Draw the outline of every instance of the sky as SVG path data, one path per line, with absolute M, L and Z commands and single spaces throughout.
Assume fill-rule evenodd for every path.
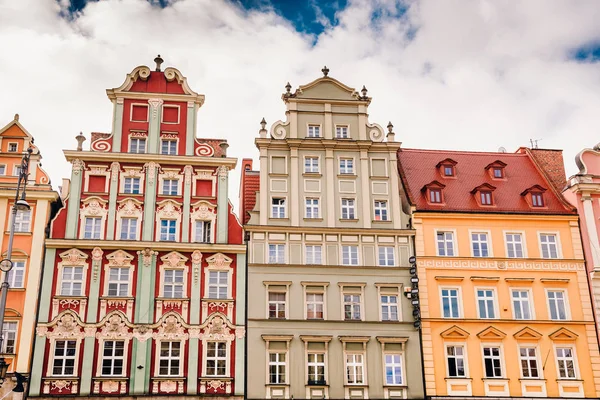
M 288 80 L 294 88 L 322 76 L 320 69 L 327 64 L 331 76 L 358 90 L 365 84 L 372 99 L 369 121 L 385 126 L 390 120 L 402 147 L 496 151 L 503 146 L 509 153 L 536 140 L 540 148 L 563 149 L 568 176 L 577 172 L 573 158 L 581 149 L 595 146 L 600 140 L 600 2 L 595 0 L 529 0 L 521 3 L 510 0 L 338 0 L 328 1 L 240 0 L 0 0 L 0 127 L 12 120 L 14 113 L 35 138 L 55 188 L 71 173 L 61 149 L 76 149 L 75 137 L 81 130 L 88 138 L 91 131 L 110 132 L 113 109 L 104 89 L 121 86 L 126 74 L 139 65 L 152 66 L 157 53 L 165 60 L 163 67 L 176 66 L 187 78 L 191 88 L 207 97 L 198 114 L 198 137 L 225 138 L 230 142 L 228 156 L 258 159 L 254 142 L 264 116 L 269 126 L 277 120 L 285 120 L 285 107 L 280 97 Z M 240 167 L 231 173 L 230 198 L 237 207 Z

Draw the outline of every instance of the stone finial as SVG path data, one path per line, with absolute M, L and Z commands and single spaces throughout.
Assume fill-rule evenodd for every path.
M 395 134 L 393 131 L 393 125 L 390 120 L 387 126 L 388 132 L 386 136 L 388 142 L 394 142 L 395 140 Z
M 390 122 L 392 121 L 390 121 L 387 126 L 389 134 L 390 133 L 394 132 L 393 131 L 393 124 Z
M 154 60 L 154 61 L 156 64 L 156 66 L 155 71 L 160 72 L 161 70 L 161 65 L 164 61 L 159 54 Z
M 261 138 L 266 138 L 267 133 L 266 126 L 267 123 L 264 117 L 263 117 L 260 123 L 261 127 L 259 134 Z
M 81 132 L 75 137 L 76 139 L 78 144 L 77 145 L 77 151 L 82 151 L 83 149 L 83 143 L 86 139 L 82 132 Z
M 364 84 L 361 90 L 362 96 L 364 100 L 365 98 L 366 100 L 368 91 L 367 88 L 365 86 Z
M 324 76 L 328 76 L 329 71 L 331 71 L 326 67 L 328 66 L 324 66 L 322 70 L 321 70 Z
M 286 94 L 284 95 L 288 96 L 291 96 L 291 87 L 292 87 L 290 83 L 288 81 L 286 85 L 285 84 Z
M 229 144 L 225 141 L 224 141 L 219 144 L 219 145 L 222 151 L 222 153 L 221 157 L 226 157 L 227 155 L 227 150 L 229 146 Z
M 19 115 L 17 112 L 14 116 L 14 121 L 17 121 L 18 123 L 19 119 Z

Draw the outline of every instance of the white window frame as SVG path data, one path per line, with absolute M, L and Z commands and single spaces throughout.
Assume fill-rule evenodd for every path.
M 127 297 L 131 296 L 132 290 L 131 285 L 133 268 L 130 266 L 111 266 L 105 271 L 107 272 L 105 278 L 107 282 L 106 285 L 106 296 L 113 297 Z M 113 281 L 111 274 L 115 270 L 127 270 L 127 280 L 122 280 L 121 274 L 119 272 L 119 279 Z M 117 290 L 117 294 L 110 294 L 111 287 L 110 289 L 111 284 L 116 285 Z M 123 285 L 126 285 L 126 293 L 121 295 L 121 289 Z
M 105 339 L 99 342 L 99 366 L 98 375 L 104 377 L 121 377 L 126 376 L 127 371 L 127 356 L 128 340 L 124 339 Z M 112 355 L 107 357 L 105 355 L 105 346 L 107 342 L 123 342 L 123 356 L 114 356 L 116 346 L 112 346 Z M 122 370 L 121 374 L 114 374 L 114 363 L 118 360 L 122 360 Z M 111 360 L 111 370 L 113 373 L 109 374 L 104 374 L 104 360 Z
M 180 107 L 179 105 L 171 104 L 162 104 L 163 112 L 161 112 L 161 124 L 176 125 L 181 123 L 181 112 Z M 165 122 L 164 119 L 164 108 L 176 108 L 177 110 L 177 122 Z
M 568 292 L 566 288 L 546 288 L 545 291 L 546 297 L 546 301 L 548 320 L 559 321 L 571 321 L 571 314 L 569 301 Z M 549 292 L 563 292 L 563 298 L 565 310 L 565 319 L 553 319 L 551 316 L 551 310 Z
M 124 194 L 142 194 L 143 192 L 142 182 L 142 178 L 133 176 L 134 177 L 124 177 L 123 180 L 123 188 L 122 193 Z M 128 180 L 131 180 L 131 190 L 127 192 L 127 184 Z M 135 180 L 139 181 L 137 183 L 138 189 L 137 193 L 134 190 L 135 184 Z
M 321 124 L 317 124 L 309 123 L 307 126 L 306 137 L 309 138 L 323 138 L 322 132 L 322 128 Z M 314 130 L 316 127 L 318 135 L 314 135 Z M 311 129 L 312 127 L 313 134 L 311 137 Z
M 388 201 L 389 200 L 386 199 L 382 200 L 374 200 L 373 207 L 373 217 L 374 221 L 390 221 L 389 209 L 388 208 Z M 377 213 L 379 212 L 381 218 L 377 220 Z M 385 204 L 385 206 L 381 206 L 381 204 Z M 379 205 L 378 207 L 378 203 L 380 203 Z M 382 217 L 385 216 L 385 218 Z
M 3 327 L 3 336 L 1 352 L 4 354 L 16 354 L 17 346 L 17 339 L 19 335 L 19 321 L 13 320 L 5 320 Z M 9 341 L 12 341 L 12 352 L 8 351 L 9 344 L 8 346 Z M 10 329 L 13 327 L 14 325 L 14 329 Z
M 536 319 L 535 314 L 535 309 L 533 301 L 533 293 L 531 288 L 521 287 L 510 287 L 509 293 L 510 295 L 510 299 L 513 319 L 521 321 L 534 320 Z M 530 318 L 524 319 L 526 318 L 517 318 L 515 304 L 513 296 L 514 291 L 524 292 L 528 292 L 528 298 Z M 521 309 L 523 301 L 519 297 L 519 303 L 521 303 Z
M 444 343 L 444 354 L 446 373 L 446 377 L 450 379 L 454 379 L 456 378 L 461 379 L 465 379 L 469 377 L 468 359 L 467 350 L 467 344 L 464 342 L 454 342 L 450 343 Z M 448 350 L 449 347 L 462 347 L 463 351 L 462 357 L 463 361 L 464 369 L 464 375 L 450 376 L 450 371 L 448 363 L 448 357 L 449 359 Z M 456 358 L 456 355 L 453 356 Z
M 556 342 L 553 346 L 555 362 L 557 376 L 557 380 L 580 380 L 580 374 L 577 356 L 576 349 L 575 345 L 563 344 L 556 344 Z M 559 358 L 558 349 L 567 349 L 571 350 L 572 356 L 571 358 L 573 363 L 573 372 L 575 376 L 571 377 L 560 377 L 560 364 L 562 359 L 567 359 L 563 357 Z
M 287 196 L 278 197 L 280 196 L 273 196 L 270 201 L 269 218 L 274 219 L 283 219 L 287 218 Z M 279 204 L 274 204 L 275 199 L 284 202 Z M 283 216 L 281 216 L 281 211 L 283 211 Z
M 492 287 L 475 287 L 475 298 L 477 314 L 477 319 L 499 319 L 498 301 L 496 288 Z M 478 293 L 480 290 L 485 292 L 490 291 L 493 293 L 491 298 L 492 304 L 492 310 L 494 314 L 494 318 L 490 318 L 489 316 L 483 317 L 482 314 L 482 310 L 479 303 L 480 299 Z M 490 300 L 484 292 L 484 297 L 483 299 L 486 304 L 486 314 L 488 314 L 487 304 Z
M 230 374 L 230 341 L 207 341 L 203 344 L 205 348 L 204 352 L 205 354 L 204 361 L 205 359 L 205 365 L 204 367 L 206 372 L 205 376 L 216 377 L 228 377 Z M 221 374 L 218 373 L 218 365 L 219 361 L 225 361 L 225 371 Z M 219 344 L 224 345 L 225 349 L 225 356 L 218 356 L 218 350 Z M 209 373 L 208 361 L 215 361 L 214 374 Z M 215 344 L 215 355 L 210 357 L 209 353 L 209 345 Z
M 6 176 L 7 165 L 5 164 L 0 164 L 0 176 Z
M 25 288 L 25 279 L 27 263 L 27 260 L 23 259 L 13 259 L 13 265 L 12 269 L 8 273 L 8 277 L 9 289 L 21 288 Z M 21 272 L 21 278 L 19 283 L 17 280 L 17 276 L 16 272 Z
M 74 339 L 70 338 L 68 339 L 58 339 L 52 340 L 51 344 L 50 355 L 50 361 L 47 367 L 47 376 L 60 377 L 72 377 L 77 376 L 78 372 L 81 339 Z M 64 373 L 60 374 L 54 374 L 54 362 L 57 358 L 56 354 L 56 346 L 57 342 L 65 342 L 65 349 L 66 351 L 69 342 L 75 342 L 75 354 L 72 356 L 64 356 L 58 357 L 63 360 L 62 370 L 64 371 L 65 367 L 65 361 L 69 359 L 74 359 L 73 374 L 67 374 Z
M 161 138 L 160 145 L 160 154 L 163 155 L 177 155 L 178 151 L 178 139 L 165 138 Z M 168 152 L 166 153 L 163 152 L 163 145 L 168 142 L 167 147 Z M 174 144 L 174 149 L 172 148 L 173 146 Z M 170 151 L 174 150 L 174 152 Z
M 339 157 L 338 162 L 338 171 L 339 175 L 349 176 L 356 175 L 356 167 L 355 158 L 353 157 Z M 351 161 L 351 168 L 348 168 L 348 166 L 347 161 Z M 342 165 L 342 161 L 346 161 L 346 165 Z
M 326 308 L 326 297 L 325 290 L 318 291 L 314 290 L 308 290 L 305 285 L 304 295 L 305 301 L 305 305 L 304 320 L 325 320 Z M 308 314 L 309 314 L 309 305 L 313 305 L 315 308 L 320 305 L 322 309 L 321 310 L 322 318 L 309 318 Z M 321 296 L 321 300 L 320 302 L 316 300 L 310 301 L 308 296 Z M 313 311 L 316 313 L 318 311 Z
M 538 345 L 530 344 L 519 344 L 518 349 L 519 371 L 521 379 L 544 379 L 544 372 L 540 357 L 540 350 Z M 531 371 L 531 366 L 529 360 L 535 360 L 538 377 L 529 376 L 527 377 L 523 375 L 522 361 L 527 361 L 528 371 Z M 521 354 L 521 349 L 531 349 L 532 347 L 535 351 L 535 357 L 532 357 L 527 354 L 524 358 Z
M 28 210 L 18 210 L 15 216 L 15 232 L 27 233 L 31 232 L 32 214 L 32 209 Z
M 288 287 L 286 284 L 286 291 L 278 290 L 267 287 L 266 296 L 266 319 L 275 320 L 281 320 L 288 319 L 289 311 L 288 293 L 289 293 Z M 284 294 L 284 299 L 282 303 L 280 300 L 272 301 L 270 299 L 270 293 L 277 294 Z M 275 304 L 275 317 L 270 317 L 270 308 L 271 304 Z M 282 304 L 283 306 L 284 317 L 282 318 L 276 316 L 283 310 L 279 309 Z
M 169 242 L 177 242 L 178 236 L 178 220 L 170 218 L 163 218 L 159 220 L 159 224 L 157 228 L 158 241 Z M 168 221 L 166 228 L 167 230 L 164 236 L 163 234 L 163 221 Z M 171 228 L 175 229 L 175 233 L 171 233 Z
M 350 130 L 350 126 L 346 124 L 336 124 L 335 127 L 335 139 L 351 139 Z M 345 134 L 338 134 L 338 128 L 340 133 L 342 133 L 344 128 L 345 128 Z
M 523 258 L 528 258 L 526 240 L 526 236 L 524 231 L 503 231 L 504 240 L 505 246 L 506 258 L 514 258 L 518 259 Z M 511 257 L 509 251 L 509 246 L 508 235 L 520 235 L 521 240 L 520 245 L 521 243 L 521 248 L 522 256 L 520 257 L 516 256 L 516 251 L 514 257 Z M 511 242 L 514 244 L 515 242 Z
M 148 122 L 150 117 L 149 103 L 131 103 L 130 108 L 130 122 Z M 147 111 L 146 114 L 146 120 L 134 120 L 133 117 L 133 110 L 134 106 L 141 106 L 145 107 Z
M 308 219 L 317 219 L 321 218 L 321 216 L 320 197 L 305 197 L 305 218 Z M 310 200 L 313 204 L 308 205 Z M 309 214 L 309 210 L 311 210 L 310 215 Z M 314 211 L 316 210 L 316 216 L 314 212 Z M 313 203 L 316 202 L 316 204 Z
M 439 286 L 440 306 L 440 318 L 449 319 L 458 319 L 463 317 L 462 291 L 460 286 Z M 457 300 L 458 316 L 452 316 L 452 315 L 448 317 L 444 316 L 443 296 L 442 293 L 443 290 L 457 290 Z
M 469 236 L 471 253 L 471 257 L 482 258 L 489 258 L 493 257 L 493 247 L 491 233 L 489 230 L 469 230 Z M 476 256 L 474 247 L 475 243 L 478 243 L 480 247 L 480 252 L 482 255 L 481 245 L 484 242 L 487 246 L 487 255 L 483 255 Z M 485 242 L 481 241 L 479 236 L 478 237 L 477 242 L 473 240 L 473 234 L 480 235 L 484 234 L 486 239 Z
M 392 267 L 396 266 L 395 251 L 395 246 L 377 246 L 377 265 L 384 267 Z M 381 250 L 384 250 L 383 261 Z M 389 253 L 391 249 L 391 254 Z
M 60 278 L 57 287 L 58 296 L 78 297 L 82 297 L 86 295 L 85 287 L 86 277 L 87 268 L 83 265 L 64 265 L 60 270 Z M 73 269 L 72 273 L 74 277 L 75 268 L 82 268 L 82 276 L 81 280 L 70 279 L 66 280 L 64 274 L 66 268 L 71 268 Z M 81 293 L 77 294 L 73 294 L 73 283 L 81 283 Z M 62 286 L 66 282 L 70 282 L 70 288 L 69 293 L 63 293 Z
M 83 227 L 83 235 L 82 239 L 89 240 L 103 240 L 103 228 L 104 218 L 101 216 L 85 216 L 83 219 L 84 226 Z M 88 221 L 91 221 L 90 226 L 91 230 L 90 233 L 91 237 L 86 237 L 88 234 Z
M 366 316 L 365 317 L 364 294 L 364 289 L 365 285 L 361 283 L 352 284 L 344 285 L 345 286 L 340 285 L 341 305 L 341 321 L 364 321 Z M 359 319 L 345 319 L 345 307 L 346 303 L 344 297 L 347 295 L 351 296 L 358 295 L 359 297 L 359 302 L 358 302 L 360 317 Z M 348 303 L 352 305 L 358 304 L 353 301 Z M 358 290 L 355 288 L 361 288 Z
M 161 275 L 160 296 L 158 297 L 169 299 L 176 299 L 187 298 L 187 268 L 161 268 Z M 170 291 L 173 295 L 167 296 L 165 292 L 165 286 L 167 285 L 173 286 Z M 181 286 L 181 291 L 182 295 L 178 297 L 175 296 L 176 292 L 176 287 Z M 182 282 L 177 282 L 177 273 L 180 272 L 182 276 Z M 168 282 L 166 275 L 172 273 L 172 277 Z
M 182 377 L 184 368 L 184 362 L 181 355 L 185 354 L 185 341 L 179 340 L 156 340 L 156 357 L 155 376 L 160 377 Z M 171 363 L 174 359 L 179 361 L 178 374 L 173 376 L 170 372 L 171 367 Z M 160 366 L 162 360 L 166 360 L 168 363 L 169 374 L 161 374 L 160 372 L 161 364 Z M 169 347 L 169 356 L 161 356 L 162 344 L 165 343 L 171 343 Z M 173 348 L 172 343 L 180 343 L 179 344 L 179 356 L 175 357 L 171 355 Z
M 406 368 L 404 356 L 404 351 L 394 351 L 384 350 L 382 355 L 383 367 L 383 374 L 384 386 L 403 386 L 406 384 L 405 375 L 405 368 Z M 399 365 L 400 369 L 400 376 L 399 374 L 400 382 L 398 383 L 389 383 L 387 380 L 388 375 L 387 373 L 387 369 L 390 365 L 393 370 L 395 365 Z M 395 356 L 399 357 L 399 364 L 392 363 L 388 363 L 385 356 Z M 393 377 L 396 377 L 395 373 L 392 373 Z
M 120 217 L 119 222 L 119 233 L 118 240 L 138 240 L 139 236 L 140 226 L 140 218 L 132 217 Z M 133 234 L 133 238 L 132 236 L 131 222 L 135 220 L 135 228 Z M 124 222 L 127 221 L 127 229 L 125 229 Z M 122 237 L 125 232 L 126 237 L 124 238 Z
M 307 174 L 319 174 L 320 172 L 320 157 L 315 155 L 306 155 L 308 156 L 304 156 L 304 173 Z M 315 166 L 313 162 L 308 162 L 309 158 L 311 160 L 316 160 L 316 170 L 314 170 Z
M 8 142 L 7 151 L 9 153 L 16 153 L 20 152 L 18 151 L 19 145 L 18 147 L 18 142 Z M 11 146 L 13 145 L 15 146 L 15 150 L 11 150 Z
M 349 266 L 357 266 L 361 265 L 360 260 L 360 246 L 357 244 L 345 244 L 340 246 L 341 254 L 340 260 L 341 260 L 340 265 Z M 354 258 L 352 249 L 356 249 L 356 263 L 353 262 Z M 348 260 L 347 264 L 344 260 L 346 257 L 344 253 L 348 249 Z
M 230 271 L 226 270 L 221 270 L 214 269 L 205 271 L 207 274 L 206 278 L 207 284 L 206 296 L 210 299 L 217 299 L 221 300 L 226 299 L 230 299 L 230 279 Z M 211 282 L 211 275 L 216 274 L 217 279 L 217 283 Z M 211 296 L 211 289 L 216 290 L 216 297 Z M 225 297 L 222 297 L 222 289 L 225 288 Z M 222 277 L 223 273 L 225 276 L 225 283 L 222 282 Z
M 351 386 L 367 386 L 366 365 L 366 351 L 344 351 L 344 376 L 345 384 Z M 362 380 L 359 382 L 350 382 L 348 374 L 348 370 L 351 365 L 354 366 L 354 376 L 356 376 L 357 369 L 360 368 L 361 372 Z M 353 363 L 349 364 L 348 356 L 353 358 L 352 362 Z M 360 362 L 356 362 L 356 356 L 360 356 Z
M 563 259 L 562 252 L 562 247 L 560 237 L 560 232 L 544 231 L 538 231 L 538 240 L 539 252 L 540 258 L 547 259 Z M 542 235 L 554 235 L 556 239 L 556 249 L 557 257 L 553 258 L 554 257 L 544 257 L 542 239 Z
M 161 191 L 160 196 L 179 196 L 180 192 L 180 179 L 176 178 L 163 178 L 165 179 L 161 179 Z M 168 186 L 168 192 L 165 191 L 166 186 Z M 176 188 L 175 192 L 174 194 L 172 188 Z M 168 185 L 165 183 L 169 182 Z
M 380 290 L 378 295 L 379 303 L 379 316 L 380 316 L 379 320 L 381 321 L 396 322 L 401 321 L 401 305 L 398 293 L 381 293 Z M 390 309 L 394 307 L 396 308 L 396 319 L 384 319 L 384 308 L 388 308 L 387 312 L 388 316 L 391 315 Z M 383 300 L 383 296 L 390 297 L 396 297 L 396 302 L 394 303 L 389 302 L 384 304 Z
M 306 374 L 307 384 L 310 385 L 312 381 L 314 385 L 315 384 L 320 384 L 320 382 L 327 384 L 328 380 L 328 364 L 327 359 L 328 357 L 327 350 L 308 350 L 307 348 L 306 355 Z M 318 367 L 323 367 L 323 380 L 321 381 L 317 379 L 310 379 L 315 378 L 318 376 Z M 323 357 L 323 361 L 319 363 L 318 359 L 319 355 Z M 311 367 L 314 367 L 314 372 L 311 377 Z M 313 356 L 314 360 L 311 360 L 311 355 Z M 327 343 L 325 343 L 326 349 L 327 349 Z
M 356 198 L 346 197 L 342 197 L 344 198 L 340 198 L 340 218 L 343 220 L 347 220 L 352 221 L 357 219 L 356 206 L 356 202 L 357 204 Z M 344 217 L 344 212 L 346 213 L 346 217 Z M 346 201 L 346 204 L 343 203 Z
M 194 241 L 197 243 L 213 243 L 213 220 L 202 220 L 196 219 L 193 224 L 194 236 Z M 198 226 L 202 226 L 201 230 Z
M 506 377 L 506 369 L 504 359 L 504 354 L 503 347 L 501 343 L 496 343 L 492 342 L 488 343 L 484 341 L 481 345 L 482 367 L 482 371 L 483 379 L 501 379 Z M 501 374 L 498 376 L 486 376 L 486 371 L 485 360 L 486 362 L 485 348 L 499 348 L 498 356 L 491 355 L 488 357 L 492 362 L 493 367 L 493 360 L 498 360 L 500 365 L 500 370 Z
M 322 244 L 305 244 L 305 264 L 310 265 L 323 265 L 323 248 Z M 319 251 L 314 251 L 319 247 Z M 309 248 L 313 250 L 309 252 Z M 318 259 L 316 258 L 318 253 Z
M 434 229 L 434 240 L 436 251 L 436 255 L 442 257 L 458 257 L 458 242 L 457 233 L 455 229 Z M 446 244 L 448 242 L 452 243 L 452 248 L 453 254 L 451 255 L 444 254 L 440 254 L 439 250 L 438 241 L 438 234 L 444 233 L 444 250 L 446 254 L 448 252 L 448 248 Z M 450 241 L 447 240 L 446 236 L 447 232 L 452 234 L 452 240 Z
M 286 247 L 287 247 L 285 243 L 270 243 L 267 245 L 268 257 L 268 264 L 286 264 Z M 273 257 L 271 250 L 274 250 Z
M 132 137 L 130 134 L 129 139 L 128 148 L 128 152 L 132 154 L 145 154 L 147 153 L 148 141 L 148 137 L 137 137 L 139 136 Z M 140 149 L 140 142 L 143 141 L 143 151 L 139 151 Z M 132 151 L 134 148 L 133 144 L 135 140 L 136 142 L 135 151 Z
M 288 384 L 289 380 L 289 349 L 283 350 L 267 349 L 267 375 L 266 377 L 267 385 L 271 385 L 275 386 L 280 385 L 284 385 Z M 272 365 L 276 366 L 278 381 L 281 374 L 280 368 L 282 365 L 284 370 L 283 372 L 284 382 L 271 382 L 270 368 Z M 276 355 L 277 360 L 271 362 L 271 357 L 272 353 Z M 284 354 L 285 361 L 282 361 L 279 359 L 281 354 Z

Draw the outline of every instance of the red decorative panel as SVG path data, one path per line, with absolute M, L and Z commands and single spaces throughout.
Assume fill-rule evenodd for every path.
M 148 121 L 148 106 L 146 105 L 134 105 L 132 106 L 131 117 L 131 121 L 144 122 Z
M 211 197 L 212 195 L 212 181 L 208 180 L 197 180 L 196 183 L 196 191 L 195 195 L 198 196 Z
M 179 121 L 179 107 L 169 106 L 164 106 L 163 109 L 163 122 L 168 123 L 178 123 Z
M 88 192 L 101 193 L 105 192 L 106 182 L 106 176 L 93 176 L 93 175 L 89 177 L 88 190 Z

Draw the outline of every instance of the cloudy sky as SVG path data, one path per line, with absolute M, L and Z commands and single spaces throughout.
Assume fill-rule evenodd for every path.
M 0 0 L 0 125 L 6 124 L 19 112 L 21 123 L 34 135 L 44 157 L 44 167 L 50 173 L 55 187 L 69 174 L 70 166 L 64 161 L 61 149 L 75 149 L 77 132 L 110 131 L 112 108 L 104 89 L 119 86 L 135 65 L 150 65 L 157 52 L 166 60 L 162 67 L 173 66 L 181 70 L 194 90 L 206 95 L 206 104 L 200 109 L 198 136 L 225 138 L 230 141 L 230 156 L 258 158 L 253 141 L 258 134 L 259 122 L 264 116 L 269 124 L 285 117 L 281 95 L 288 80 L 294 88 L 320 76 L 323 65 L 330 67 L 330 75 L 355 88 L 366 85 L 373 100 L 370 109 L 370 121 L 385 125 L 391 120 L 404 147 L 495 151 L 502 146 L 511 152 L 535 139 L 540 147 L 564 149 L 568 175 L 576 172 L 573 158 L 580 149 L 600 143 L 600 1 L 527 0 L 522 2 L 495 0 L 305 0 L 103 0 Z M 232 175 L 231 197 L 236 206 L 239 168 Z

